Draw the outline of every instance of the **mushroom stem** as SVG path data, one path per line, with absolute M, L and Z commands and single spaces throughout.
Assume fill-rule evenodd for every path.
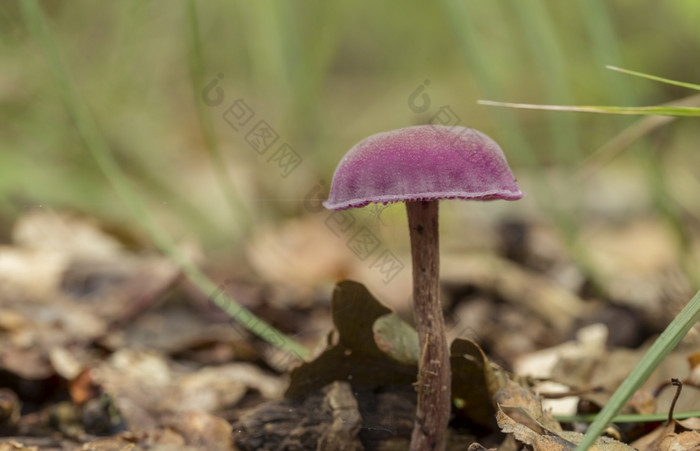
M 439 248 L 438 225 L 438 199 L 429 201 L 410 201 L 406 203 L 412 252 L 414 313 L 421 351 L 416 388 L 418 393 L 416 418 L 411 440 L 410 451 L 444 450 L 451 405 L 451 371 L 442 310 L 439 298 Z

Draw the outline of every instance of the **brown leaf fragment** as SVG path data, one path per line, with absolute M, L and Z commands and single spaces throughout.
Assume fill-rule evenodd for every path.
M 456 339 L 451 346 L 452 391 L 453 399 L 457 400 L 459 413 L 464 415 L 475 423 L 490 428 L 495 429 L 494 419 L 495 405 L 494 397 L 509 377 L 501 368 L 489 361 L 482 349 L 474 341 L 463 339 Z
M 200 411 L 186 411 L 175 415 L 163 421 L 163 424 L 171 428 L 185 439 L 185 444 L 196 449 L 204 449 L 214 451 L 227 451 L 234 450 L 231 431 L 231 425 L 225 420 L 219 417 Z
M 694 434 L 700 433 L 700 418 L 689 418 L 684 420 L 674 420 L 671 422 L 665 422 L 659 427 L 642 437 L 634 441 L 631 445 L 638 449 L 643 451 L 662 450 L 677 450 L 696 449 L 692 446 L 700 446 L 700 443 L 686 448 L 679 447 L 679 443 L 693 442 Z M 682 439 L 679 436 L 684 435 Z
M 507 411 L 509 415 L 515 416 L 516 421 L 529 425 L 531 428 L 556 432 L 562 431 L 561 426 L 548 411 L 544 411 L 540 399 L 534 393 L 513 381 L 509 380 L 503 384 L 499 391 L 495 395 L 495 400 L 503 411 Z
M 516 439 L 531 446 L 537 451 L 571 450 L 584 438 L 582 434 L 569 431 L 564 431 L 549 411 L 545 411 L 542 407 L 541 400 L 533 392 L 512 380 L 507 380 L 495 395 L 495 399 L 498 404 L 496 419 L 502 432 L 514 434 Z M 604 449 L 608 451 L 631 450 L 627 445 L 607 437 L 597 439 L 595 446 L 590 449 Z
M 0 368 L 12 373 L 25 380 L 37 380 L 49 378 L 55 374 L 48 361 L 44 358 L 39 350 L 26 348 L 22 346 L 17 346 L 8 344 L 0 349 Z
M 134 441 L 146 449 L 167 449 L 188 450 L 192 448 L 185 446 L 185 439 L 171 428 L 165 427 L 166 428 L 155 429 L 143 432 L 137 434 L 133 434 Z
M 492 255 L 445 255 L 442 259 L 441 281 L 448 283 L 473 285 L 481 289 L 498 294 L 502 299 L 519 304 L 536 313 L 557 331 L 568 332 L 576 320 L 584 314 L 587 308 L 585 303 L 571 291 L 565 289 L 543 276 L 500 257 Z
M 112 257 L 123 251 L 124 246 L 113 236 L 105 232 L 95 219 L 82 215 L 70 212 L 59 212 L 54 210 L 34 209 L 22 215 L 15 223 L 12 235 L 14 244 L 31 249 L 50 250 L 65 253 L 71 256 Z
M 583 438 L 583 434 L 575 432 L 558 430 L 559 431 L 551 431 L 546 429 L 540 433 L 523 424 L 520 423 L 506 414 L 503 410 L 499 409 L 496 416 L 497 422 L 501 428 L 502 432 L 514 434 L 515 438 L 520 441 L 533 447 L 534 451 L 569 451 L 575 447 Z M 607 437 L 602 437 L 597 439 L 595 443 L 589 450 L 622 451 L 629 451 L 633 449 L 623 443 Z
M 0 246 L 0 284 L 3 288 L 0 294 L 0 299 L 9 301 L 30 299 L 30 300 L 50 298 L 58 289 L 62 275 L 69 261 L 67 257 L 59 251 L 29 249 L 5 246 Z M 18 322 L 16 319 L 10 322 L 16 326 Z
M 235 363 L 214 367 L 204 368 L 180 378 L 174 381 L 168 397 L 158 404 L 159 410 L 180 411 L 184 406 L 189 410 L 200 410 L 204 412 L 213 412 L 237 404 L 250 389 L 254 389 L 261 393 L 263 397 L 268 399 L 279 398 L 283 391 L 283 384 L 282 380 L 274 376 L 267 374 L 258 367 L 254 365 L 243 363 Z
M 499 409 L 496 415 L 496 419 L 502 432 L 509 434 L 514 434 L 517 440 L 532 446 L 537 450 L 545 450 L 549 451 L 560 450 L 564 451 L 572 448 L 574 444 L 556 436 L 546 436 L 542 435 L 542 431 L 536 431 L 531 429 L 527 426 L 518 422 Z
M 0 451 L 38 451 L 40 447 L 36 446 L 25 446 L 19 442 L 15 440 L 8 440 L 0 443 Z
M 658 444 L 658 449 L 662 451 L 677 451 L 696 450 L 700 449 L 700 434 L 696 431 L 687 431 L 679 434 L 674 433 L 665 435 Z
M 685 429 L 690 430 L 694 430 L 700 432 L 700 417 L 693 417 L 682 420 L 675 420 L 676 424 Z

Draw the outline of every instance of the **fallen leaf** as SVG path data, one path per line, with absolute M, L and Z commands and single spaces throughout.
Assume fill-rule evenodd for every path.
M 171 416 L 163 420 L 163 425 L 173 430 L 184 438 L 184 444 L 195 449 L 204 449 L 214 451 L 223 451 L 234 450 L 231 425 L 225 420 L 219 417 L 211 415 L 205 412 L 193 410 L 187 410 Z
M 500 409 L 499 409 L 496 416 L 497 422 L 501 428 L 502 432 L 512 434 L 520 441 L 533 447 L 534 451 L 571 451 L 582 440 L 583 434 L 570 431 L 564 431 L 559 428 L 553 431 L 545 429 L 543 430 L 534 430 L 524 424 L 517 421 Z M 620 442 L 608 437 L 600 437 L 589 450 L 593 451 L 597 450 L 612 451 L 630 451 L 634 449 Z
M 448 255 L 442 256 L 441 271 L 441 280 L 445 283 L 474 285 L 484 290 L 496 293 L 499 297 L 517 305 L 521 305 L 543 318 L 552 327 L 561 333 L 568 332 L 578 318 L 584 316 L 587 306 L 579 297 L 540 274 L 493 255 Z
M 507 381 L 509 376 L 498 366 L 489 361 L 483 351 L 476 343 L 469 340 L 457 339 L 452 344 L 450 350 L 450 357 L 453 381 L 452 386 L 452 396 L 456 405 L 454 409 L 458 415 L 468 418 L 472 422 L 491 429 L 495 429 L 495 422 L 496 402 L 494 398 L 503 385 Z
M 402 363 L 409 364 L 417 364 L 420 355 L 419 340 L 418 335 L 415 329 L 405 322 L 397 315 L 392 313 L 378 318 L 374 323 L 372 327 L 375 342 L 380 350 L 395 360 Z
M 674 420 L 670 422 L 666 422 L 654 430 L 642 437 L 634 441 L 631 445 L 636 448 L 643 451 L 666 450 L 670 451 L 695 449 L 700 446 L 700 418 L 688 418 L 683 420 Z
M 696 450 L 700 449 L 700 434 L 696 431 L 687 431 L 677 434 L 669 434 L 663 437 L 658 446 L 658 449 L 662 451 L 675 451 Z
M 362 284 L 350 281 L 343 281 L 338 284 L 334 291 L 331 306 L 333 321 L 337 332 L 329 334 L 328 348 L 315 359 L 292 370 L 290 384 L 285 394 L 288 398 L 295 399 L 337 380 L 349 382 L 353 387 L 360 386 L 375 387 L 389 385 L 411 385 L 415 380 L 417 372 L 416 366 L 398 362 L 387 355 L 377 346 L 372 328 L 376 320 L 391 313 L 389 309 L 380 304 Z

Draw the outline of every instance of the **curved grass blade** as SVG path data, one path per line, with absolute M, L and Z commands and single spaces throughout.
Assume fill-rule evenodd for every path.
M 656 81 L 663 83 L 700 91 L 700 85 L 686 82 L 682 82 L 652 75 L 640 72 L 625 69 L 610 65 L 606 65 L 606 68 L 612 70 L 631 75 Z
M 696 107 L 670 106 L 661 105 L 657 106 L 633 107 L 607 106 L 576 106 L 554 105 L 525 104 L 521 103 L 499 102 L 484 100 L 479 100 L 478 103 L 482 105 L 522 109 L 574 112 L 609 114 L 636 115 L 671 116 L 678 117 L 695 117 L 700 116 L 700 108 Z

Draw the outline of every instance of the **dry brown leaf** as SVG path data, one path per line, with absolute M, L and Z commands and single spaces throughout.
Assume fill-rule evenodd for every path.
M 513 433 L 516 439 L 533 447 L 534 451 L 569 451 L 575 447 L 577 443 L 582 440 L 583 434 L 569 431 L 544 429 L 543 431 L 536 431 L 525 425 L 520 423 L 509 416 L 503 410 L 499 409 L 497 413 L 497 421 L 503 433 Z M 634 449 L 611 438 L 601 436 L 589 450 L 622 451 L 630 451 Z
M 693 289 L 678 264 L 682 259 L 678 254 L 679 250 L 672 229 L 657 218 L 629 221 L 622 225 L 600 227 L 580 234 L 585 237 L 585 245 L 590 262 L 599 275 L 599 281 L 608 295 L 617 302 L 625 304 L 642 313 L 647 321 L 661 329 L 666 326 L 692 295 Z
M 507 411 L 509 415 L 517 415 L 516 420 L 529 424 L 533 428 L 540 428 L 551 431 L 561 431 L 561 426 L 554 418 L 550 412 L 546 411 L 542 408 L 541 401 L 534 393 L 515 382 L 511 380 L 507 380 L 496 393 L 494 398 L 500 409 Z
M 410 299 L 411 287 L 410 257 L 406 256 L 397 256 L 380 233 L 372 230 L 351 213 L 327 212 L 322 215 L 315 215 L 289 221 L 276 228 L 261 227 L 246 249 L 248 257 L 254 269 L 266 281 L 271 283 L 274 292 L 273 301 L 280 306 L 288 306 L 292 303 L 309 302 L 320 285 L 346 278 L 360 280 L 385 303 L 392 306 L 404 304 Z M 385 256 L 395 264 L 395 270 L 381 272 L 391 266 L 382 266 Z
M 441 271 L 441 280 L 447 283 L 474 285 L 486 291 L 495 293 L 507 301 L 519 304 L 536 313 L 559 332 L 569 332 L 576 320 L 584 315 L 587 307 L 585 303 L 573 293 L 561 287 L 540 274 L 522 267 L 495 255 L 448 255 L 442 256 Z
M 265 399 L 275 399 L 280 398 L 285 388 L 283 380 L 265 373 L 257 366 L 244 363 L 234 363 L 220 366 L 204 368 L 175 380 L 173 389 L 158 407 L 162 410 L 180 411 L 184 408 L 191 410 L 197 410 L 205 412 L 213 412 L 237 404 L 250 389 L 258 390 Z
M 631 443 L 635 448 L 646 451 L 661 450 L 684 450 L 695 449 L 700 446 L 700 418 L 695 417 L 682 420 L 675 420 L 666 423 L 642 437 Z
M 152 352 L 139 352 L 125 349 L 116 352 L 109 361 L 94 370 L 95 382 L 104 387 L 104 391 L 110 395 L 127 423 L 131 425 L 132 431 L 141 432 L 156 429 L 162 414 L 196 410 L 203 412 L 212 412 L 234 406 L 252 388 L 267 398 L 279 398 L 284 390 L 284 383 L 282 379 L 267 374 L 255 365 L 235 363 L 193 371 L 172 364 L 162 355 Z
M 700 432 L 700 417 L 692 417 L 687 419 L 679 420 L 675 420 L 676 424 L 688 430 L 694 430 Z
M 232 430 L 231 425 L 224 419 L 204 412 L 189 410 L 174 415 L 163 421 L 164 425 L 172 429 L 184 438 L 186 445 L 196 449 L 203 449 L 215 451 L 226 451 L 234 449 L 233 445 Z
M 543 409 L 539 398 L 529 390 L 513 381 L 508 380 L 497 393 L 495 397 L 498 407 L 496 418 L 499 426 L 504 433 L 512 433 L 519 441 L 531 445 L 536 451 L 549 451 L 570 450 L 582 439 L 583 435 L 575 432 L 564 431 L 549 411 Z M 591 449 L 603 449 L 607 451 L 630 450 L 628 446 L 622 443 L 603 436 L 596 441 L 596 445 Z
M 11 440 L 0 443 L 0 451 L 38 451 L 40 447 L 36 446 L 25 446 L 18 442 L 14 440 Z
M 45 299 L 55 294 L 59 289 L 63 273 L 69 262 L 68 256 L 58 251 L 52 250 L 41 250 L 4 246 L 0 246 L 0 285 L 3 289 L 0 293 L 0 299 L 6 302 L 16 300 L 33 299 Z
M 45 209 L 35 209 L 26 213 L 16 221 L 12 235 L 14 243 L 24 248 L 58 252 L 65 255 L 69 258 L 78 258 L 85 257 L 90 259 L 101 258 L 113 258 L 123 252 L 123 245 L 114 237 L 103 231 L 96 220 L 82 215 Z
M 669 434 L 663 437 L 659 444 L 658 449 L 661 451 L 679 451 L 696 450 L 700 449 L 700 434 L 696 431 L 687 431 L 679 434 Z
M 348 253 L 342 252 L 342 244 L 318 216 L 289 221 L 277 228 L 261 227 L 247 247 L 247 255 L 255 271 L 274 286 L 291 288 L 301 297 L 310 297 L 317 288 L 319 283 L 341 277 L 348 272 L 352 262 Z

